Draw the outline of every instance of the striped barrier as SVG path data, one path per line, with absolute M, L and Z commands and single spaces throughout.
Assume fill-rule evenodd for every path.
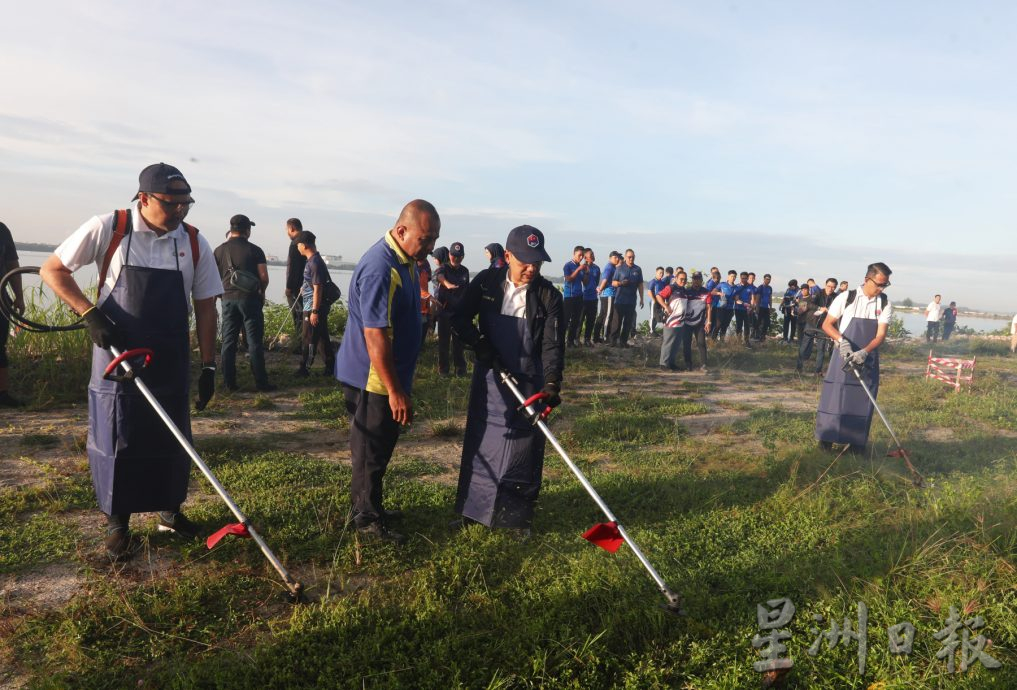
M 933 357 L 933 353 L 930 349 L 927 366 L 926 379 L 932 378 L 946 383 L 954 387 L 955 391 L 960 391 L 962 384 L 966 383 L 970 384 L 973 380 L 975 365 L 975 358 L 968 360 L 944 357 Z

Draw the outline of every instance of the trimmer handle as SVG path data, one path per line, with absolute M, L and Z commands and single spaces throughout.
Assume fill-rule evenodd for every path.
M 116 355 L 106 368 L 104 372 L 103 379 L 111 381 L 121 383 L 132 380 L 137 376 L 137 370 L 127 361 L 139 357 L 144 357 L 140 369 L 145 369 L 150 365 L 154 352 L 148 348 L 135 348 L 123 352 Z M 114 373 L 121 364 L 125 364 L 126 374 L 116 374 Z

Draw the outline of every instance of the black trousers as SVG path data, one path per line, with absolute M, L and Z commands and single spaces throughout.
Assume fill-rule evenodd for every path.
M 754 337 L 758 340 L 765 340 L 770 327 L 771 314 L 769 308 L 760 307 L 759 311 L 756 314 L 756 318 L 754 332 Z
M 351 500 L 355 524 L 358 528 L 366 526 L 373 522 L 384 521 L 383 498 L 383 478 L 393 453 L 400 431 L 400 425 L 393 419 L 388 397 L 341 384 L 347 411 L 351 417 L 350 444 L 352 465 Z
M 691 352 L 693 339 L 695 340 L 700 357 L 701 364 L 702 368 L 707 366 L 707 352 L 705 328 L 705 323 L 701 323 L 696 326 L 690 326 L 686 325 L 682 330 L 682 343 L 684 360 L 687 368 L 692 368 L 692 359 Z
M 309 362 L 314 356 L 316 352 L 321 354 L 324 368 L 326 374 L 332 373 L 335 361 L 335 357 L 328 331 L 328 309 L 320 309 L 319 314 L 319 321 L 317 326 L 312 326 L 310 319 L 310 314 L 306 314 L 303 323 L 302 340 L 303 344 L 300 368 L 306 370 Z
M 796 316 L 792 313 L 785 311 L 783 314 L 783 340 L 786 342 L 790 342 L 794 341 L 796 333 Z
M 566 340 L 567 344 L 574 344 L 577 338 L 583 311 L 583 299 L 582 295 L 564 298 L 563 307 L 563 317 L 565 322 Z
M 593 337 L 597 315 L 597 300 L 588 300 L 584 299 L 580 326 L 580 330 L 583 335 L 583 340 L 587 343 L 591 343 Z
M 937 321 L 927 321 L 927 330 L 926 337 L 927 341 L 934 341 L 938 340 L 940 328 L 940 323 Z
M 620 305 L 615 303 L 613 308 L 614 314 L 612 318 L 615 323 L 612 329 L 614 337 L 612 338 L 612 342 L 617 342 L 623 345 L 627 344 L 628 338 L 632 335 L 635 330 L 636 324 L 636 304 L 626 304 Z
M 718 321 L 717 326 L 713 331 L 713 339 L 716 340 L 724 341 L 726 334 L 728 328 L 734 315 L 734 309 L 719 309 L 712 312 L 718 315 Z
M 752 316 L 750 312 L 746 311 L 741 311 L 735 310 L 734 314 L 736 325 L 735 329 L 736 335 L 744 339 L 747 344 L 750 339 Z
M 453 334 L 450 324 L 450 317 L 448 312 L 443 312 L 437 319 L 438 351 L 438 366 L 440 374 L 445 375 L 449 374 L 450 354 L 451 349 L 451 359 L 457 375 L 466 375 L 467 368 L 463 343 Z
M 594 334 L 594 340 L 599 342 L 612 340 L 612 325 L 614 308 L 613 305 L 614 297 L 600 297 L 600 309 L 596 320 Z

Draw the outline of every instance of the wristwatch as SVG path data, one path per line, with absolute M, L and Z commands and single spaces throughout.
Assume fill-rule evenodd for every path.
M 319 309 L 313 309 L 309 312 L 312 314 L 317 314 L 319 313 Z

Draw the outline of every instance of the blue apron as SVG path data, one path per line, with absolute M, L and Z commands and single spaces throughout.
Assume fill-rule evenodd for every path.
M 89 387 L 89 426 L 87 449 L 94 488 L 100 509 L 107 514 L 165 511 L 176 511 L 186 497 L 190 466 L 190 460 L 175 438 L 132 382 L 120 383 L 104 380 L 103 373 L 113 356 L 110 351 L 93 346 L 92 372 Z M 127 350 L 142 347 L 154 350 L 152 364 L 139 375 L 185 436 L 191 440 L 189 413 L 189 317 L 178 259 L 178 270 L 129 266 L 132 233 L 129 229 L 125 263 L 110 294 L 100 308 L 123 332 Z
M 489 527 L 525 528 L 530 526 L 536 501 L 541 485 L 545 438 L 540 430 L 530 424 L 524 415 L 516 410 L 519 404 L 510 391 L 498 381 L 494 371 L 478 363 L 474 368 L 456 503 L 456 512 Z M 528 397 L 539 391 L 544 385 L 542 362 L 533 342 L 526 318 L 517 318 L 483 310 L 479 317 L 479 327 L 493 345 L 501 362 L 514 376 L 523 395 Z
M 817 414 L 815 435 L 819 441 L 862 446 L 866 445 L 874 409 L 872 404 L 853 372 L 843 370 L 843 361 L 838 348 L 834 348 L 825 378 Z M 842 335 L 852 344 L 852 349 L 857 350 L 870 342 L 876 335 L 878 328 L 878 320 L 874 318 L 856 318 L 851 319 Z M 879 381 L 879 356 L 878 349 L 869 354 L 861 374 L 873 396 L 877 396 Z

